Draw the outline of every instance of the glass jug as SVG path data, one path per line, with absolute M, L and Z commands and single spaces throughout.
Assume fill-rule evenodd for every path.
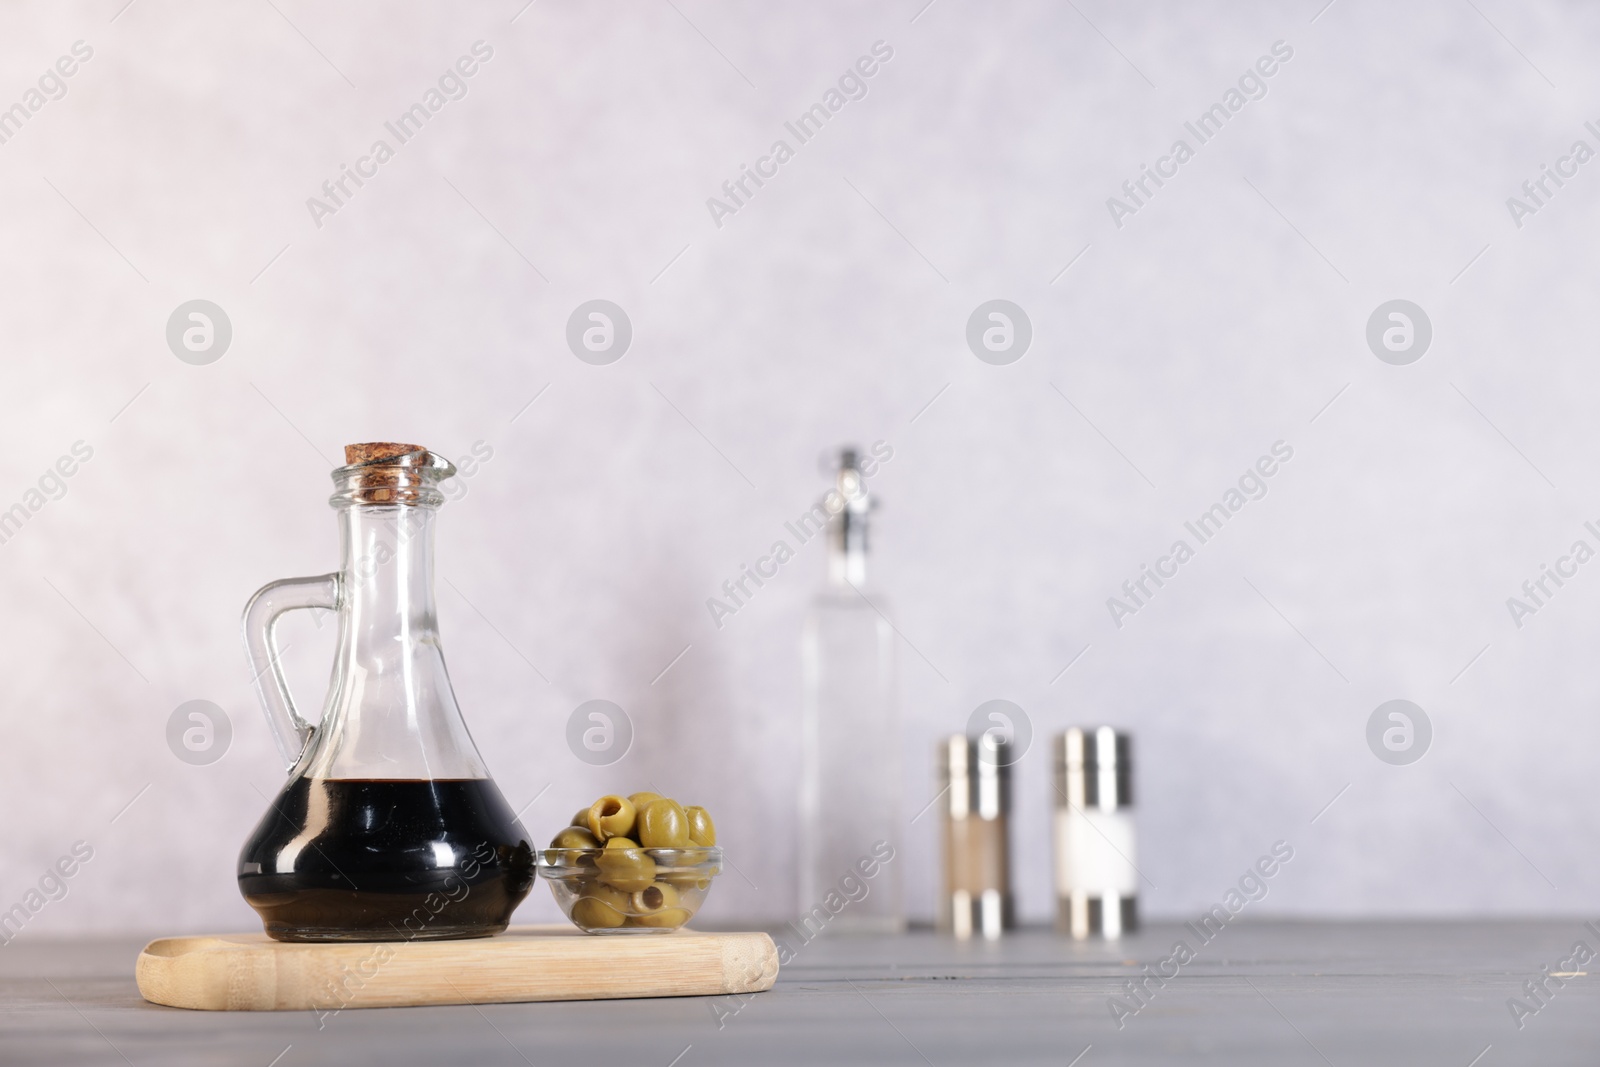
M 253 595 L 244 612 L 244 638 L 258 693 L 289 772 L 287 781 L 240 852 L 237 877 L 243 897 L 261 915 L 267 935 L 282 941 L 423 940 L 485 936 L 502 931 L 531 886 L 534 856 L 527 834 L 491 778 L 465 726 L 448 677 L 438 636 L 433 593 L 433 531 L 436 512 L 444 498 L 438 483 L 456 473 L 453 464 L 415 445 L 381 443 L 347 446 L 346 465 L 332 472 L 342 543 L 342 567 L 333 574 L 272 582 Z M 298 716 L 279 663 L 274 624 L 287 611 L 303 608 L 334 609 L 338 619 L 338 647 L 322 716 L 314 726 Z

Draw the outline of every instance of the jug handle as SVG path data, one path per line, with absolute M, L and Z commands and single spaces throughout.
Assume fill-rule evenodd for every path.
M 281 665 L 275 632 L 278 619 L 287 611 L 312 608 L 339 609 L 341 598 L 340 575 L 336 572 L 319 576 L 279 580 L 265 585 L 254 594 L 246 606 L 243 617 L 243 635 L 255 687 L 280 752 L 291 769 L 299 761 L 314 728 L 297 713 Z

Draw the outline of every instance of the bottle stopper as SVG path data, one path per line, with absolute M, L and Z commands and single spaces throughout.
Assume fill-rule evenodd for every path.
M 370 442 L 345 445 L 344 449 L 346 465 L 332 472 L 338 490 L 333 499 L 333 504 L 350 503 L 373 505 L 421 504 L 437 506 L 444 497 L 436 487 L 438 482 L 455 474 L 455 467 L 449 461 L 419 445 L 394 442 Z

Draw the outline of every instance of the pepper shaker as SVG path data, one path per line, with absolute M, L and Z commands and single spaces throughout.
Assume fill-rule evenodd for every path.
M 939 746 L 944 877 L 939 912 L 939 928 L 965 940 L 977 934 L 992 941 L 1014 925 L 1010 880 L 1008 826 L 1011 801 L 1010 776 L 1011 744 L 991 732 L 974 738 L 958 735 L 947 737 Z

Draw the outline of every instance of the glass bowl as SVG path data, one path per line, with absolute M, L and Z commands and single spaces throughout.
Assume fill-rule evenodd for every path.
M 601 848 L 545 849 L 538 853 L 537 873 L 548 881 L 553 895 L 562 912 L 584 932 L 596 934 L 670 933 L 688 923 L 704 902 L 714 876 L 721 872 L 722 849 L 715 847 L 693 847 L 681 849 L 647 848 L 605 850 Z

